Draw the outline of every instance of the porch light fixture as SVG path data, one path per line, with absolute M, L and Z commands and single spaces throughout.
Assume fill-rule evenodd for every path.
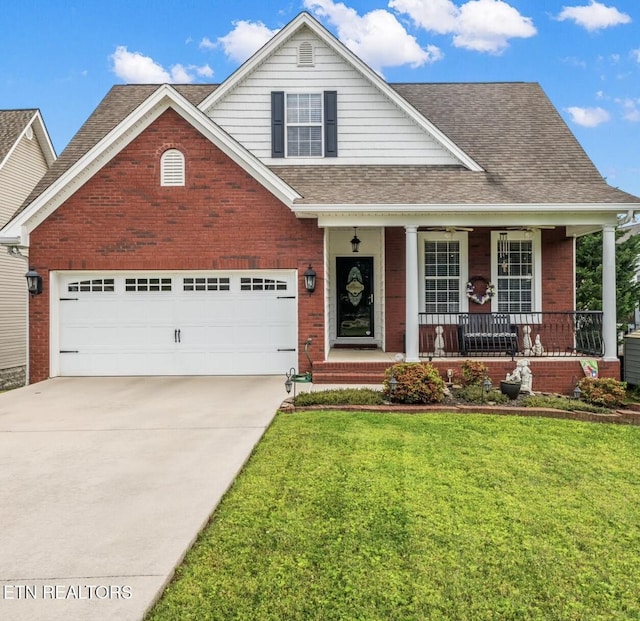
M 29 270 L 25 275 L 27 282 L 28 291 L 32 297 L 41 294 L 43 291 L 43 285 L 42 276 L 31 266 Z
M 352 252 L 357 253 L 359 252 L 359 246 L 361 242 L 361 241 L 357 236 L 357 227 L 354 227 L 354 235 L 351 241 Z
M 316 283 L 316 273 L 310 264 L 308 268 L 303 274 L 304 278 L 304 282 L 306 291 L 310 294 L 315 291 Z

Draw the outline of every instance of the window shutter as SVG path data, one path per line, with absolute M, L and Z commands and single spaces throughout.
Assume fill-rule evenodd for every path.
M 277 158 L 283 158 L 285 155 L 284 141 L 285 133 L 285 122 L 284 91 L 275 91 L 271 93 L 272 139 L 272 157 Z
M 324 102 L 325 124 L 324 128 L 325 138 L 325 157 L 337 157 L 338 153 L 337 134 L 337 91 L 324 91 Z

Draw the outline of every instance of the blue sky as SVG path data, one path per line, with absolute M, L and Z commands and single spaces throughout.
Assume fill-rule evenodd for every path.
M 211 0 L 112 0 L 99 2 L 91 0 L 26 0 L 2 3 L 3 36 L 0 40 L 0 108 L 40 108 L 55 148 L 59 154 L 113 84 L 140 82 L 221 82 L 276 31 L 303 10 L 310 12 L 390 82 L 531 81 L 539 82 L 609 184 L 640 196 L 640 0 L 347 0 L 343 3 L 330 0 L 246 0 L 239 2 Z

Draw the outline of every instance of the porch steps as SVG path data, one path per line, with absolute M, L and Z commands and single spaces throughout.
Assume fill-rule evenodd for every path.
M 330 362 L 325 361 L 313 363 L 313 384 L 382 384 L 384 377 L 385 371 L 388 367 L 392 366 L 393 362 Z

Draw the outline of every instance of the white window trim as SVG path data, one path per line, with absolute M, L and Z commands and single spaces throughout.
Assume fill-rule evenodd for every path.
M 178 187 L 185 186 L 185 158 L 183 153 L 179 149 L 171 148 L 163 151 L 161 158 L 161 170 L 160 174 L 161 180 L 161 186 L 170 187 Z M 168 164 L 171 165 L 169 170 Z
M 419 262 L 419 279 L 420 313 L 426 312 L 425 293 L 424 289 L 425 277 L 425 250 L 424 245 L 426 241 L 458 241 L 460 245 L 460 261 L 459 292 L 460 300 L 459 313 L 465 313 L 469 311 L 469 301 L 466 295 L 466 284 L 469 278 L 468 265 L 468 233 L 464 231 L 428 231 L 428 232 L 418 232 Z M 452 315 L 451 318 L 451 323 L 458 323 L 458 318 Z
M 533 263 L 532 261 L 533 272 L 532 279 L 533 283 L 532 298 L 532 308 L 530 313 L 542 312 L 542 254 L 541 229 L 533 230 L 515 230 L 503 231 L 497 230 L 491 232 L 491 282 L 497 287 L 499 274 L 498 241 L 501 233 L 506 233 L 508 241 L 528 240 L 532 241 Z M 498 291 L 491 301 L 491 308 L 492 312 L 498 312 Z M 516 316 L 521 313 L 511 313 Z
M 305 89 L 300 90 L 289 90 L 284 92 L 284 115 L 285 119 L 284 123 L 285 129 L 284 145 L 285 149 L 285 157 L 297 160 L 305 159 L 312 160 L 323 159 L 325 147 L 325 128 L 324 92 Z M 288 99 L 289 95 L 319 95 L 320 99 L 320 121 L 317 123 L 297 123 L 289 122 L 288 115 Z M 289 155 L 289 127 L 316 127 L 320 127 L 320 155 Z

